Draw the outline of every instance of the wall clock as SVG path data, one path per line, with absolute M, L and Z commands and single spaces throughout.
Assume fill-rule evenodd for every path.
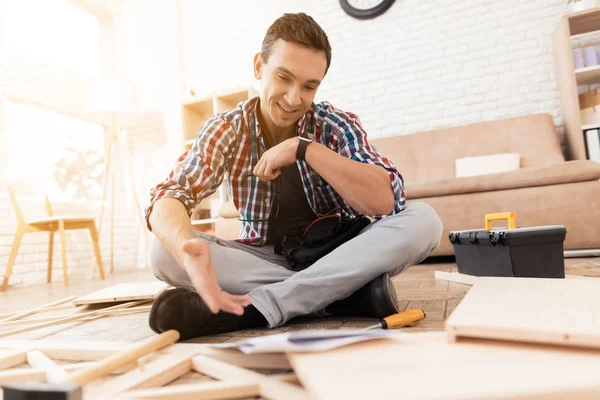
M 369 19 L 374 18 L 382 14 L 389 9 L 395 0 L 340 0 L 340 4 L 343 10 L 349 15 L 358 19 Z

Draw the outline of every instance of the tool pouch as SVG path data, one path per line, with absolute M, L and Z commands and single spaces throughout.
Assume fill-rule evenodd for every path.
M 316 219 L 308 226 L 302 234 L 291 236 L 285 236 L 282 240 L 281 245 L 275 248 L 276 253 L 284 255 L 292 270 L 297 271 L 303 270 L 311 265 L 319 259 L 329 253 L 342 244 L 357 236 L 361 231 L 371 223 L 370 219 L 362 215 L 355 218 L 342 217 L 338 215 L 328 215 Z

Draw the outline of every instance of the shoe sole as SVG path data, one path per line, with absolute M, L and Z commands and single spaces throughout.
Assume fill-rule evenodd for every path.
M 150 311 L 149 320 L 149 325 L 152 330 L 157 333 L 163 333 L 157 328 L 156 317 L 157 311 L 160 304 L 175 293 L 186 289 L 176 288 L 175 289 L 171 289 L 164 292 L 159 295 L 154 301 Z

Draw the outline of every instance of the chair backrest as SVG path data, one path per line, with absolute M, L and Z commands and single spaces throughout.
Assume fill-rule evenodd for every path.
M 21 225 L 27 224 L 25 220 L 24 215 L 20 206 L 14 189 L 10 182 L 5 182 L 5 183 L 9 198 L 16 216 L 18 223 Z M 54 215 L 52 207 L 48 197 L 49 196 L 45 196 L 45 206 L 46 212 L 49 217 Z
M 17 201 L 16 196 L 12 185 L 8 182 L 5 183 L 6 186 L 10 201 L 17 218 L 19 225 L 24 225 L 25 221 L 20 207 Z
M 51 204 L 49 200 L 49 198 L 46 194 L 45 199 L 45 206 L 47 213 L 48 216 L 52 216 L 54 215 L 53 210 Z

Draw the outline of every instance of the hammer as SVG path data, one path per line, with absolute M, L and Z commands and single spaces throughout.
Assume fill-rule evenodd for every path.
M 179 331 L 173 330 L 169 330 L 155 337 L 148 341 L 138 345 L 129 350 L 111 356 L 101 361 L 92 367 L 69 374 L 63 382 L 57 383 L 47 383 L 43 382 L 33 383 L 24 383 L 8 384 L 3 386 L 3 396 L 4 400 L 79 400 L 83 399 L 81 386 L 97 378 L 104 376 L 121 367 L 144 356 L 176 342 L 180 337 Z

